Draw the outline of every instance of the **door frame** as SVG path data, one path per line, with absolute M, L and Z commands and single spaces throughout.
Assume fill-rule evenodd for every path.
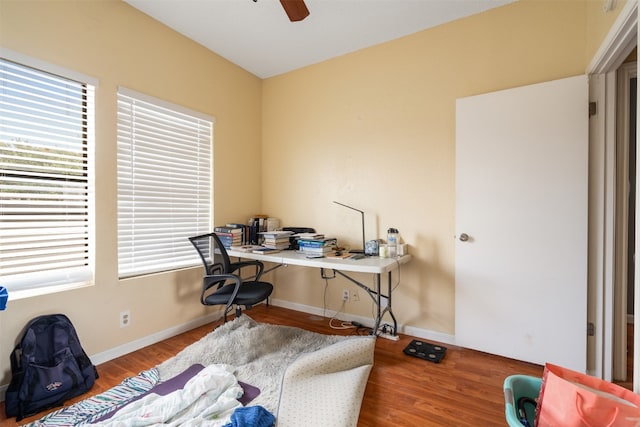
M 588 67 L 590 91 L 590 100 L 597 103 L 598 112 L 590 121 L 590 134 L 589 231 L 589 288 L 588 321 L 594 325 L 594 331 L 589 341 L 587 350 L 589 374 L 611 381 L 613 364 L 614 318 L 615 233 L 614 221 L 615 209 L 615 193 L 616 101 L 616 71 L 638 42 L 638 33 L 637 0 L 628 0 Z M 635 299 L 636 307 L 640 306 L 640 266 L 636 262 Z M 635 357 L 634 374 L 634 392 L 640 392 L 640 361 Z M 634 347 L 635 354 L 640 354 L 640 334 L 635 334 Z M 634 320 L 635 330 L 640 330 L 640 316 L 636 315 Z M 636 241 L 636 254 L 640 243 L 637 236 Z M 640 222 L 640 215 L 636 215 L 636 223 Z M 640 196 L 638 191 L 636 201 Z
M 616 208 L 615 265 L 614 298 L 614 314 L 613 325 L 614 329 L 613 350 L 613 379 L 617 381 L 628 381 L 627 374 L 627 326 L 628 272 L 633 265 L 628 262 L 629 242 L 628 234 L 630 217 L 629 216 L 629 201 L 630 183 L 629 156 L 630 138 L 629 131 L 630 123 L 629 119 L 630 81 L 637 76 L 637 65 L 632 63 L 625 63 L 618 69 L 617 78 L 617 141 L 616 146 L 617 150 L 616 157 L 617 161 L 616 170 L 617 175 L 616 190 Z

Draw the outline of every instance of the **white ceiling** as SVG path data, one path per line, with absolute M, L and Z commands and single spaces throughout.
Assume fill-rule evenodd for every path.
M 270 77 L 416 32 L 509 3 L 516 0 L 304 0 L 311 14 L 301 22 L 290 22 L 278 0 L 175 0 L 123 0 L 134 7 L 255 75 L 261 78 Z

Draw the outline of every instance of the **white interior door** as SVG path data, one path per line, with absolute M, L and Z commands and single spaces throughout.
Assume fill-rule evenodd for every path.
M 588 86 L 586 75 L 460 99 L 456 106 L 456 264 L 455 327 L 456 343 L 461 346 L 539 364 L 549 362 L 584 372 L 586 368 L 588 162 Z

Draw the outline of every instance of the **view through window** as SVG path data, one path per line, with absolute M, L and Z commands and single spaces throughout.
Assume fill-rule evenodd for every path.
M 20 291 L 90 283 L 93 279 L 93 154 L 94 85 L 76 81 L 0 58 L 0 283 L 10 291 Z

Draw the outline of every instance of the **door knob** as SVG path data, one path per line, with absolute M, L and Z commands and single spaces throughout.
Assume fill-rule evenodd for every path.
M 459 240 L 463 242 L 467 242 L 469 239 L 469 235 L 465 233 L 461 233 L 459 237 Z

